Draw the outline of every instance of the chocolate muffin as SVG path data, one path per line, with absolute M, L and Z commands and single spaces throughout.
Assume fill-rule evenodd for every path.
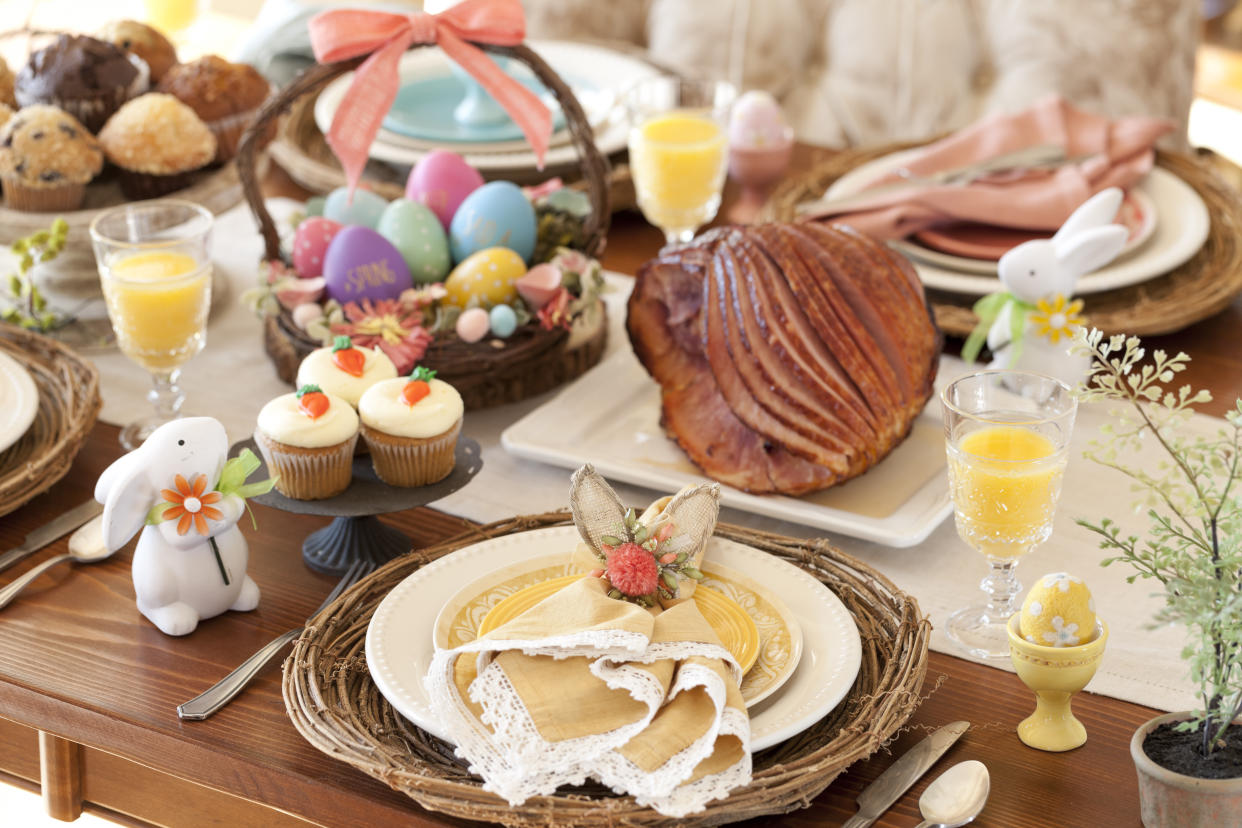
M 149 70 L 145 62 L 113 45 L 87 36 L 61 35 L 52 44 L 33 53 L 16 78 L 15 91 L 17 102 L 22 108 L 38 104 L 51 104 L 75 116 L 91 132 L 97 132 L 122 103 L 147 89 Z
M 130 20 L 122 20 L 109 23 L 97 34 L 99 38 L 137 56 L 148 64 L 151 84 L 157 83 L 178 60 L 173 44 L 159 31 L 145 24 Z
M 76 118 L 57 108 L 43 104 L 24 108 L 10 118 L 0 129 L 0 174 L 8 208 L 36 212 L 78 209 L 84 200 L 86 184 L 103 168 L 103 153 L 98 142 Z
M 217 137 L 217 161 L 227 161 L 234 156 L 242 134 L 252 121 L 270 92 L 270 85 L 257 70 L 246 64 L 233 64 L 213 54 L 191 62 L 175 66 L 165 74 L 158 86 L 158 91 L 173 95 L 195 111 Z M 275 123 L 263 135 L 262 146 L 274 138 Z
M 130 199 L 154 198 L 189 185 L 193 172 L 210 163 L 216 153 L 216 141 L 212 133 L 192 109 L 170 95 L 149 92 L 123 104 L 99 133 L 99 141 L 108 160 L 120 168 L 122 192 Z

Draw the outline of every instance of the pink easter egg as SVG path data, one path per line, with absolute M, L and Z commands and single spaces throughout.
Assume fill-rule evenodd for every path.
M 759 90 L 753 90 L 742 95 L 734 105 L 730 113 L 729 141 L 732 146 L 750 149 L 783 146 L 790 142 L 785 119 L 780 105 L 769 93 Z
M 427 154 L 414 166 L 408 178 L 405 190 L 406 198 L 424 204 L 434 212 L 447 232 L 458 207 L 466 197 L 484 183 L 482 176 L 459 155 L 450 151 L 438 150 Z
M 559 268 L 549 263 L 544 263 L 535 266 L 514 282 L 519 294 L 533 310 L 539 310 L 553 298 L 562 285 L 562 274 Z
M 332 241 L 344 226 L 338 222 L 322 217 L 311 217 L 300 223 L 295 233 L 292 249 L 292 262 L 297 275 L 303 278 L 309 278 L 322 276 L 326 252 Z
M 477 342 L 486 336 L 490 329 L 490 318 L 488 312 L 479 307 L 464 310 L 459 316 L 456 323 L 456 331 L 459 337 L 464 341 L 471 343 Z
M 378 300 L 395 299 L 405 290 L 411 288 L 413 283 L 403 256 L 391 243 L 376 231 L 363 226 L 349 226 L 340 231 L 329 246 L 324 259 L 324 274 L 327 296 L 343 304 L 364 299 Z

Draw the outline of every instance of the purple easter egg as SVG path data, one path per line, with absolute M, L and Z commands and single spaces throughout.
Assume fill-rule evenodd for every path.
M 412 280 L 403 256 L 390 242 L 373 229 L 360 226 L 348 226 L 339 232 L 328 247 L 324 262 L 327 296 L 343 304 L 364 299 L 379 300 L 397 298 L 403 291 L 412 287 Z
M 297 274 L 303 278 L 313 278 L 323 275 L 326 251 L 337 234 L 343 229 L 344 225 L 330 219 L 319 217 L 313 217 L 304 220 L 299 224 L 294 237 L 292 249 L 292 263 Z
M 484 183 L 482 176 L 459 155 L 449 151 L 437 150 L 427 154 L 412 169 L 406 184 L 405 194 L 408 199 L 424 204 L 434 212 L 447 232 L 458 207 L 466 197 Z

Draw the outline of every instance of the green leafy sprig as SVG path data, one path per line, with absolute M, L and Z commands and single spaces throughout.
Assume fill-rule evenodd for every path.
M 1101 564 L 1125 563 L 1135 571 L 1126 580 L 1151 579 L 1162 585 L 1164 605 L 1154 618 L 1154 624 L 1177 623 L 1188 629 L 1188 642 L 1181 652 L 1203 704 L 1179 729 L 1201 733 L 1199 751 L 1206 758 L 1222 745 L 1227 726 L 1242 713 L 1242 532 L 1242 505 L 1236 484 L 1242 473 L 1242 399 L 1226 417 L 1227 426 L 1212 437 L 1185 434 L 1184 428 L 1196 404 L 1211 401 L 1211 393 L 1184 384 L 1174 390 L 1173 381 L 1190 364 L 1188 355 L 1154 351 L 1149 362 L 1138 338 L 1117 336 L 1106 339 L 1099 330 L 1078 333 L 1074 351 L 1093 356 L 1093 366 L 1079 395 L 1082 400 L 1122 403 L 1112 413 L 1115 419 L 1101 428 L 1104 441 L 1093 441 L 1084 456 L 1128 477 L 1149 521 L 1145 537 L 1124 533 L 1119 525 L 1106 517 L 1097 523 L 1079 518 L 1078 524 L 1100 536 L 1100 548 L 1118 553 Z M 1130 463 L 1143 444 L 1154 440 L 1165 457 L 1151 469 Z
M 34 283 L 32 272 L 36 265 L 52 261 L 63 251 L 69 230 L 68 224 L 63 218 L 57 217 L 48 229 L 39 231 L 13 242 L 10 249 L 19 259 L 18 272 L 9 275 L 7 283 L 9 305 L 0 314 L 4 321 L 19 325 L 23 328 L 44 332 L 57 328 L 63 321 L 60 315 L 48 309 L 46 299 Z

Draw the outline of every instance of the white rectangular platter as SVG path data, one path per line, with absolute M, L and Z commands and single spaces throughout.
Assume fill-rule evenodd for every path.
M 660 390 L 626 344 L 549 401 L 508 427 L 501 436 L 502 446 L 514 455 L 566 468 L 575 468 L 588 462 L 608 478 L 665 492 L 707 480 L 660 426 Z M 799 497 L 751 494 L 722 485 L 722 502 L 724 506 L 895 547 L 908 547 L 922 542 L 951 512 L 942 429 L 937 407 L 933 402 L 916 421 L 908 438 L 880 463 L 860 477 L 825 491 Z

